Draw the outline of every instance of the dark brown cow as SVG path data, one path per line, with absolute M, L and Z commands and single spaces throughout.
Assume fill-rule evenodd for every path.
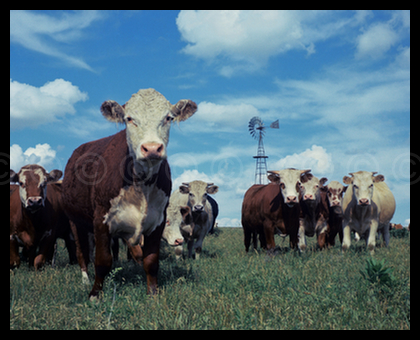
M 299 235 L 299 248 L 302 250 L 306 249 L 306 236 L 313 237 L 316 231 L 319 247 L 324 248 L 324 233 L 326 230 L 326 223 L 327 207 L 323 203 L 321 198 L 320 187 L 322 187 L 327 180 L 328 179 L 324 177 L 319 180 L 319 179 L 311 174 L 306 174 L 307 181 L 302 183 L 300 197 L 300 203 L 301 211 Z
M 285 169 L 280 171 L 269 171 L 268 179 L 272 182 L 267 185 L 253 185 L 245 194 L 242 207 L 242 224 L 244 231 L 244 235 L 245 251 L 249 250 L 251 235 L 254 235 L 254 247 L 256 243 L 255 235 L 260 233 L 260 241 L 265 240 L 268 252 L 273 252 L 275 247 L 274 234 L 279 233 L 284 236 L 289 235 L 291 248 L 298 248 L 298 242 L 299 221 L 300 211 L 299 198 L 301 182 L 308 180 L 305 176 L 310 170 Z M 261 237 L 264 232 L 265 239 Z
M 166 150 L 169 138 L 169 130 L 172 121 L 184 121 L 196 112 L 197 107 L 195 103 L 189 100 L 180 100 L 176 105 L 172 105 L 159 93 L 152 89 L 138 91 L 123 107 L 114 101 L 107 101 L 102 104 L 101 110 L 105 118 L 113 122 L 126 123 L 126 129 L 112 136 L 88 143 L 82 145 L 74 151 L 66 166 L 63 184 L 63 195 L 68 216 L 76 233 L 75 237 L 78 248 L 78 258 L 84 280 L 88 280 L 86 267 L 89 261 L 89 250 L 88 233 L 93 231 L 96 245 L 95 264 L 95 281 L 89 296 L 95 298 L 102 288 L 104 279 L 111 269 L 112 261 L 110 250 L 111 237 L 121 237 L 126 241 L 133 256 L 139 264 L 143 259 L 143 267 L 147 276 L 147 293 L 157 293 L 157 277 L 160 239 L 166 222 L 166 212 L 172 185 Z M 139 242 L 144 237 L 144 244 L 140 250 Z
M 19 245 L 24 246 L 28 252 L 29 260 L 29 265 L 38 269 L 45 264 L 46 260 L 52 258 L 56 234 L 56 226 L 64 215 L 61 204 L 61 191 L 55 186 L 47 183 L 52 183 L 58 180 L 62 175 L 61 170 L 54 170 L 49 173 L 42 167 L 38 165 L 26 165 L 17 173 L 10 169 L 10 181 L 19 183 L 19 189 L 15 189 L 11 186 L 10 201 L 10 268 L 17 267 L 20 265 L 20 260 L 18 250 Z
M 328 221 L 328 227 L 325 240 L 326 246 L 335 246 L 335 241 L 336 235 L 339 235 L 340 244 L 343 240 L 343 225 L 342 227 L 343 217 L 342 203 L 343 195 L 347 188 L 337 181 L 331 181 L 329 184 L 321 188 L 321 194 L 322 200 L 328 208 L 328 213 L 327 217 Z

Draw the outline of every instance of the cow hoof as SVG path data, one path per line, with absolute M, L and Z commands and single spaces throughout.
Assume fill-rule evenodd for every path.
M 91 286 L 89 285 L 91 284 L 87 273 L 83 271 L 82 272 L 82 284 L 87 286 Z

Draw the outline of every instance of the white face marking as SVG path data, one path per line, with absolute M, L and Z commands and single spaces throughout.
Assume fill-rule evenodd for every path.
M 370 205 L 373 195 L 373 177 L 371 172 L 362 171 L 353 174 L 353 191 L 356 201 L 358 205 L 362 204 L 363 205 Z
M 280 184 L 281 190 L 285 203 L 289 205 L 290 201 L 288 198 L 295 198 L 294 204 L 299 202 L 299 197 L 301 182 L 301 174 L 300 170 L 287 169 L 279 171 L 280 179 Z

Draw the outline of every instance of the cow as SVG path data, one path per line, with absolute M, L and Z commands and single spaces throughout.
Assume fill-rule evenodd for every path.
M 360 172 L 350 173 L 351 177 L 343 176 L 343 182 L 349 185 L 343 199 L 343 210 L 344 214 L 343 223 L 343 235 L 342 251 L 346 250 L 351 246 L 350 232 L 353 230 L 366 239 L 367 246 L 371 254 L 374 254 L 377 232 L 381 230 L 386 247 L 389 243 L 389 223 L 394 214 L 396 206 L 394 196 L 384 181 L 384 175 L 374 175 L 378 172 L 358 171 Z
M 11 186 L 10 199 L 10 268 L 19 267 L 20 261 L 18 249 L 19 245 L 24 246 L 28 254 L 30 267 L 34 266 L 36 270 L 42 267 L 48 259 L 51 260 L 54 250 L 57 225 L 67 222 L 62 208 L 61 195 L 61 191 L 58 186 L 54 186 L 53 183 L 59 180 L 62 175 L 62 171 L 58 170 L 52 170 L 49 174 L 41 165 L 31 164 L 22 167 L 18 173 L 10 169 L 10 181 L 18 183 L 18 189 L 16 185 Z
M 195 258 L 199 259 L 201 253 L 203 241 L 205 237 L 212 229 L 218 213 L 218 206 L 215 200 L 209 196 L 218 192 L 218 186 L 215 186 L 214 183 L 208 183 L 201 181 L 194 181 L 187 183 L 183 183 L 171 196 L 168 211 L 168 219 L 171 226 L 180 228 L 181 233 L 188 246 L 188 255 L 190 259 L 193 254 L 193 247 L 195 251 Z M 190 212 L 184 211 L 181 208 L 186 206 L 190 208 Z M 180 250 L 176 248 L 176 253 L 179 254 Z M 181 256 L 177 255 L 178 259 Z
M 291 168 L 278 171 L 268 171 L 268 178 L 271 183 L 264 185 L 252 185 L 245 194 L 242 207 L 242 224 L 244 232 L 244 241 L 246 253 L 248 252 L 252 235 L 254 235 L 254 248 L 256 244 L 255 237 L 259 233 L 262 247 L 266 247 L 269 254 L 274 252 L 275 245 L 274 236 L 275 232 L 285 235 L 289 235 L 290 243 L 290 248 L 298 248 L 298 237 L 300 212 L 299 197 L 302 182 L 307 182 L 307 174 L 312 170 L 298 170 Z
M 324 240 L 325 239 L 324 234 L 326 230 L 326 206 L 322 203 L 320 188 L 329 180 L 324 177 L 319 180 L 319 179 L 311 174 L 306 174 L 307 181 L 301 183 L 300 202 L 301 212 L 299 232 L 299 247 L 302 251 L 306 249 L 306 236 L 313 237 L 316 231 L 318 244 L 322 249 L 325 243 Z
M 111 122 L 125 124 L 125 129 L 111 136 L 83 144 L 74 151 L 66 166 L 63 184 L 63 195 L 66 212 L 75 231 L 76 244 L 78 248 L 78 260 L 82 270 L 83 281 L 88 283 L 87 267 L 89 260 L 89 250 L 88 233 L 93 232 L 96 246 L 95 257 L 95 280 L 89 295 L 90 300 L 96 299 L 102 289 L 104 279 L 111 269 L 112 261 L 110 247 L 111 237 L 122 237 L 126 242 L 133 257 L 138 263 L 142 262 L 147 278 L 147 294 L 157 293 L 157 280 L 160 239 L 166 222 L 166 211 L 172 186 L 170 168 L 167 159 L 167 148 L 171 123 L 185 121 L 197 111 L 197 106 L 192 100 L 180 100 L 174 106 L 161 94 L 153 89 L 145 89 L 133 94 L 129 101 L 122 106 L 113 100 L 104 101 L 100 109 L 104 117 Z M 143 237 L 143 247 L 139 244 Z
M 335 246 L 335 240 L 337 233 L 341 244 L 343 241 L 343 228 L 342 224 L 343 220 L 343 214 L 342 205 L 343 195 L 347 188 L 337 181 L 331 181 L 328 185 L 321 187 L 321 200 L 326 204 L 328 211 L 327 219 L 328 223 L 327 231 L 325 237 L 325 242 L 326 246 Z

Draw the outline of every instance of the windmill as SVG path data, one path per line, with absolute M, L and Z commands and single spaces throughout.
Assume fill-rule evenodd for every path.
M 265 132 L 266 127 L 264 125 L 260 117 L 252 117 L 248 125 L 250 134 L 253 138 L 258 139 L 258 145 L 257 156 L 253 156 L 256 160 L 255 180 L 255 184 L 264 184 L 267 172 L 267 168 L 266 159 L 269 158 L 265 154 L 263 139 Z M 279 122 L 278 120 L 270 124 L 270 128 L 279 129 Z

